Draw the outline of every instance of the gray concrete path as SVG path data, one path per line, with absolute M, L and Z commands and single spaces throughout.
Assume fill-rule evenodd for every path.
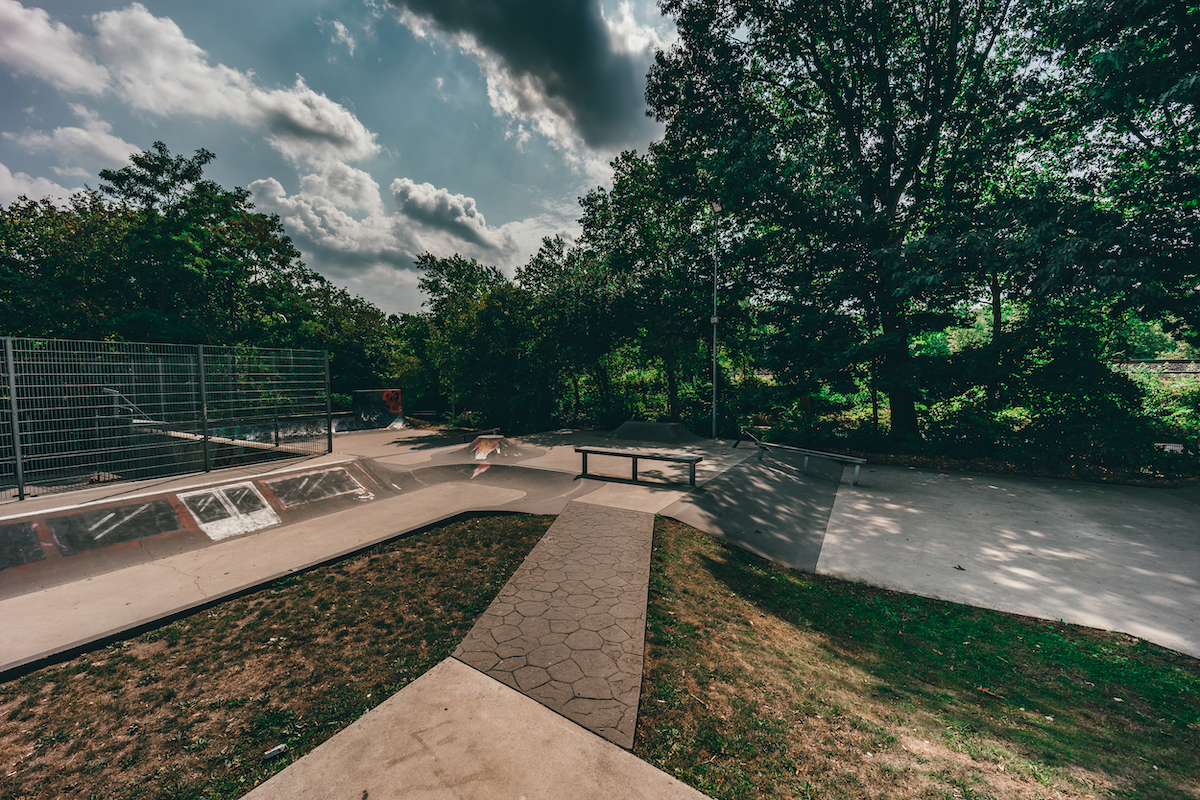
M 641 684 L 653 524 L 653 515 L 576 501 L 566 507 L 454 653 L 454 657 L 617 744 L 628 749 L 633 746 Z
M 447 659 L 322 745 L 246 795 L 246 800 L 555 800 L 703 800 L 706 796 L 505 685 L 451 658 Z

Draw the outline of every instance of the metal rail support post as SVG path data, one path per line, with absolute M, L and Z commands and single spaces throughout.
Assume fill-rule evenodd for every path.
M 25 489 L 18 409 L 17 385 L 13 343 L 12 337 L 4 337 L 4 341 L 10 399 L 11 432 L 15 464 L 15 474 L 18 490 L 18 500 L 25 500 Z

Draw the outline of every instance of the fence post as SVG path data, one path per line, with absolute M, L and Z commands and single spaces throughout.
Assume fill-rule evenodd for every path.
M 327 436 L 327 453 L 333 453 L 333 434 L 332 425 L 331 392 L 330 366 L 328 349 L 323 351 L 324 375 L 326 410 Z
M 11 426 L 11 432 L 15 464 L 15 476 L 17 484 L 19 501 L 25 499 L 25 485 L 23 471 L 23 462 L 20 438 L 16 374 L 14 358 L 13 338 L 7 335 L 4 340 L 10 400 Z
M 203 440 L 203 465 L 205 473 L 211 471 L 209 443 L 209 431 L 207 401 L 206 375 L 204 345 L 198 345 L 199 382 Z

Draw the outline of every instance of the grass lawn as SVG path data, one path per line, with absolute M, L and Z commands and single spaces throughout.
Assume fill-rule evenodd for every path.
M 552 522 L 552 517 L 498 515 L 464 519 L 379 546 L 346 560 L 279 581 L 263 590 L 221 604 L 161 628 L 0 685 L 0 798 L 236 798 L 318 745 L 449 655 Z M 285 755 L 264 762 L 263 753 L 279 743 L 289 746 Z
M 1171 798 L 1200 797 L 1200 662 L 1129 636 L 989 611 L 787 570 L 727 546 L 676 522 L 657 519 L 642 700 L 635 753 L 715 798 Z

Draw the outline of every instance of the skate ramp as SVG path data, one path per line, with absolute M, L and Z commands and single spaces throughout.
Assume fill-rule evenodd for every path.
M 17 596 L 208 547 L 224 540 L 292 524 L 375 502 L 394 493 L 368 461 L 364 460 L 338 463 L 317 463 L 222 480 L 209 476 L 191 476 L 193 484 L 177 482 L 168 489 L 152 485 L 125 485 L 134 490 L 81 503 L 61 503 L 74 498 L 58 496 L 3 507 L 12 514 L 0 518 L 0 599 Z
M 1129 633 L 1200 658 L 1200 533 L 1195 504 L 1174 490 L 1069 481 L 876 466 L 868 470 L 868 485 L 840 487 L 816 571 L 850 580 L 980 607 Z
M 527 513 L 557 515 L 571 501 L 596 491 L 602 484 L 578 479 L 575 475 L 557 471 L 502 464 L 473 463 L 442 464 L 411 469 L 395 468 L 385 462 L 374 466 L 383 473 L 388 473 L 388 484 L 397 492 L 404 493 L 449 483 L 464 485 L 475 484 L 519 491 L 523 496 L 504 505 L 500 510 Z

